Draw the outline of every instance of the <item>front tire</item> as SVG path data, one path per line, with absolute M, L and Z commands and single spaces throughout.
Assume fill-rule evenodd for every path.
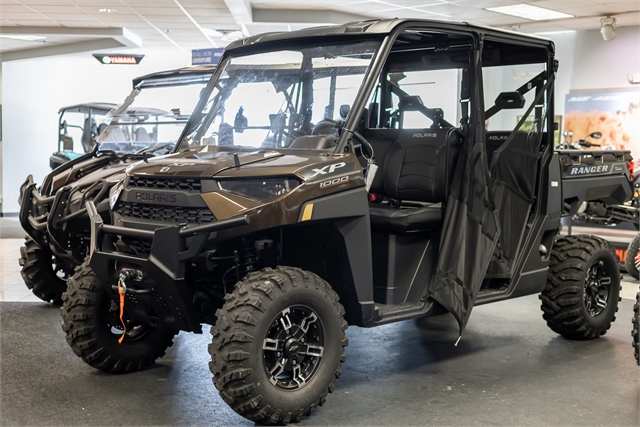
M 234 291 L 225 297 L 225 304 L 217 313 L 217 321 L 211 330 L 213 340 L 209 348 L 212 359 L 210 366 L 215 386 L 224 400 L 238 414 L 250 420 L 265 424 L 277 424 L 301 421 L 303 415 L 310 415 L 325 402 L 327 394 L 333 392 L 335 379 L 341 376 L 340 366 L 345 359 L 343 349 L 348 343 L 345 333 L 347 326 L 339 299 L 328 283 L 313 273 L 290 267 L 278 267 L 274 269 L 268 268 L 251 274 L 237 284 Z
M 547 321 L 547 325 L 555 332 L 569 339 L 588 340 L 597 338 L 605 334 L 615 319 L 619 301 L 620 287 L 619 261 L 614 248 L 606 241 L 594 236 L 581 235 L 583 236 L 569 236 L 557 239 L 554 245 L 549 264 L 549 272 L 545 288 L 540 296 L 542 303 L 543 318 Z
M 629 245 L 627 251 L 625 262 L 625 268 L 628 274 L 637 280 L 640 279 L 640 233 L 638 233 L 633 239 Z
M 62 304 L 62 294 L 66 291 L 68 277 L 73 271 L 73 266 L 68 262 L 55 257 L 49 248 L 40 245 L 31 238 L 27 236 L 25 239 L 25 244 L 20 249 L 20 256 L 19 261 L 21 268 L 21 275 L 26 285 L 36 296 L 44 301 L 58 305 Z
M 174 337 L 179 331 L 158 325 L 131 321 L 126 319 L 126 302 L 124 320 L 127 326 L 127 332 L 122 343 L 117 343 L 122 333 L 122 325 L 119 318 L 119 307 L 106 291 L 93 271 L 86 262 L 77 267 L 74 275 L 69 279 L 67 290 L 62 296 L 63 302 L 61 309 L 63 330 L 66 334 L 66 340 L 73 350 L 84 362 L 97 369 L 111 373 L 128 373 L 137 371 L 154 364 L 157 358 L 164 356 L 166 349 L 172 345 Z

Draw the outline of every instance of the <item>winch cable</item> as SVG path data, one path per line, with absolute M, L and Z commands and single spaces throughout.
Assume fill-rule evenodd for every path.
M 119 318 L 123 328 L 123 332 L 118 341 L 119 344 L 123 342 L 127 331 L 125 322 L 123 318 L 124 314 L 125 295 L 127 290 L 126 285 L 126 280 L 130 279 L 136 276 L 135 272 L 131 270 L 123 272 L 119 275 L 118 283 L 119 305 Z

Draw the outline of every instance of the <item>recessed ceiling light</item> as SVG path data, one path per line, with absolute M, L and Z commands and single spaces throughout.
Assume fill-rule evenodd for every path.
M 559 19 L 575 17 L 572 15 L 556 11 L 526 4 L 517 4 L 514 5 L 495 7 L 484 9 L 486 10 L 522 18 L 537 21 Z
M 4 38 L 17 40 L 28 41 L 36 41 L 43 40 L 47 38 L 46 36 L 24 35 L 10 35 L 2 34 L 4 35 L 0 35 L 0 38 Z
M 116 9 L 106 8 L 102 8 L 98 10 L 101 13 L 116 13 L 119 11 Z

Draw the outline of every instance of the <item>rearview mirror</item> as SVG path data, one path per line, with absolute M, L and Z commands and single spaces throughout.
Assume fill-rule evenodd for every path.
M 602 137 L 602 133 L 600 132 L 593 132 L 588 136 L 594 139 L 601 139 Z

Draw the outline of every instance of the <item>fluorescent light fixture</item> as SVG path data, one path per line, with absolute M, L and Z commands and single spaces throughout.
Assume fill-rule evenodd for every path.
M 107 8 L 102 8 L 98 10 L 101 13 L 117 13 L 118 11 L 117 9 Z
M 27 41 L 38 41 L 43 40 L 47 38 L 46 36 L 24 35 L 11 35 L 1 34 L 0 38 L 4 38 L 16 40 Z
M 485 10 L 518 17 L 535 21 L 540 21 L 575 17 L 572 15 L 548 9 L 530 5 L 522 3 L 514 5 L 486 8 Z

